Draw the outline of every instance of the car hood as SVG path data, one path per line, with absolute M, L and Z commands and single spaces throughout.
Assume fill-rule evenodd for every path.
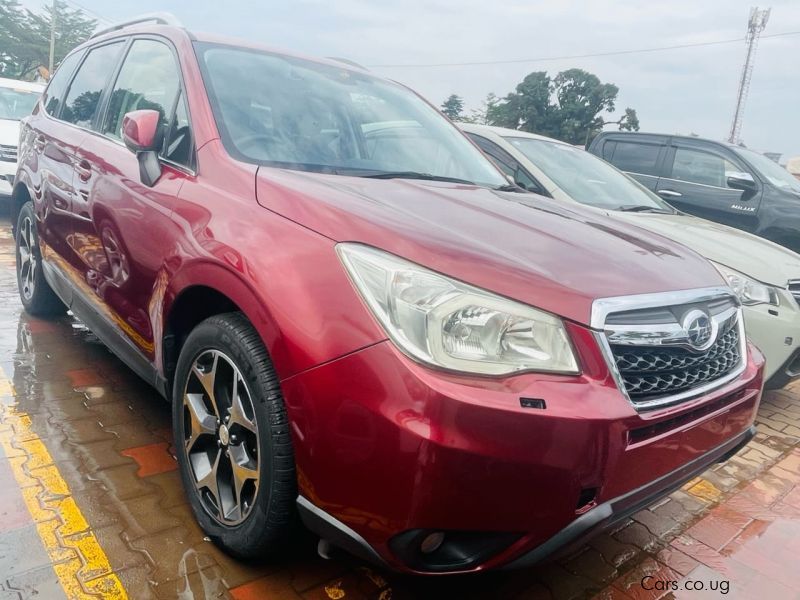
M 598 298 L 724 285 L 724 280 L 705 259 L 673 241 L 580 206 L 575 207 L 530 194 L 497 192 L 477 186 L 414 180 L 382 180 L 301 172 L 259 167 L 256 179 L 256 193 L 259 204 L 336 241 L 360 242 L 384 250 L 460 280 L 537 307 L 584 324 L 590 323 L 592 301 Z
M 18 146 L 20 132 L 19 121 L 4 119 L 0 119 L 0 145 Z
M 800 278 L 800 255 L 772 242 L 740 230 L 696 217 L 683 214 L 668 215 L 649 213 L 630 213 L 614 212 L 613 216 L 660 234 L 683 244 L 707 258 L 736 270 L 764 283 L 779 287 L 785 287 L 788 280 Z

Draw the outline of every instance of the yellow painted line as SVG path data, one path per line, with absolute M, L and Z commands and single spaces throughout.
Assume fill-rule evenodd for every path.
M 121 582 L 112 569 L 106 555 L 76 503 L 67 485 L 42 441 L 31 428 L 30 416 L 11 407 L 0 404 L 0 443 L 7 457 L 26 504 L 64 592 L 69 599 L 95 598 L 99 596 L 113 600 L 126 600 L 128 596 Z M 14 395 L 13 386 L 0 368 L 0 395 Z

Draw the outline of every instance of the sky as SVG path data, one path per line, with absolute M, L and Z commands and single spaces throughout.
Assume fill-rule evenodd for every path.
M 580 55 L 744 38 L 751 0 L 675 0 L 666 2 L 618 0 L 457 0 L 405 0 L 397 3 L 380 0 L 216 0 L 115 0 L 69 0 L 107 21 L 119 21 L 144 12 L 170 11 L 189 29 L 240 37 L 314 56 L 333 56 L 351 59 L 378 73 L 409 85 L 438 106 L 451 92 L 463 97 L 468 108 L 478 108 L 488 93 L 504 96 L 531 71 L 546 70 L 552 75 L 567 68 L 582 68 L 619 87 L 616 115 L 629 106 L 637 110 L 642 131 L 689 134 L 718 139 L 728 137 L 745 53 L 745 42 L 625 55 L 492 65 L 445 67 L 392 67 L 375 65 L 411 65 L 512 60 Z M 744 118 L 742 141 L 753 149 L 784 153 L 783 159 L 800 155 L 800 35 L 761 39 Z M 764 35 L 800 30 L 800 2 L 796 0 L 773 0 L 771 16 Z M 22 0 L 23 5 L 37 9 L 43 0 Z

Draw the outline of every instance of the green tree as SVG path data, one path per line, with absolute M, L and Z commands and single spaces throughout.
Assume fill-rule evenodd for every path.
M 64 1 L 56 0 L 54 5 L 48 4 L 40 14 L 27 9 L 23 9 L 17 0 L 0 0 L 0 76 L 18 79 L 31 78 L 35 73 L 36 67 L 49 64 L 51 24 L 55 24 L 54 64 L 58 64 L 70 50 L 90 37 L 96 26 L 96 21 L 87 17 L 81 10 L 71 9 Z
M 463 98 L 455 94 L 451 94 L 441 105 L 441 112 L 445 115 L 452 121 L 456 121 L 461 119 L 464 106 Z
M 614 112 L 618 89 L 616 85 L 601 82 L 597 76 L 580 69 L 571 69 L 560 72 L 553 79 L 545 72 L 536 72 L 528 74 L 514 91 L 487 111 L 489 124 L 543 134 L 574 144 L 584 144 L 590 136 L 603 128 L 608 122 L 601 115 Z M 621 129 L 638 130 L 639 124 L 635 110 L 627 108 L 623 117 L 617 123 Z

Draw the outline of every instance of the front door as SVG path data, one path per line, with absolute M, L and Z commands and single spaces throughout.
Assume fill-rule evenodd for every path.
M 152 362 L 155 355 L 155 340 L 159 332 L 160 315 L 151 314 L 154 296 L 164 291 L 166 257 L 175 251 L 176 226 L 171 217 L 174 201 L 186 177 L 190 176 L 191 139 L 178 68 L 171 49 L 165 42 L 142 37 L 133 41 L 123 62 L 112 88 L 96 134 L 89 136 L 79 150 L 80 163 L 86 167 L 85 176 L 79 177 L 75 208 L 77 228 L 75 234 L 83 248 L 83 276 L 91 291 L 87 298 L 87 319 L 101 319 L 94 326 L 101 338 L 104 334 L 125 345 L 116 348 L 136 369 L 137 358 Z M 162 175 L 151 188 L 141 182 L 137 157 L 122 142 L 121 128 L 125 113 L 143 109 L 156 110 L 161 114 L 161 128 L 164 133 L 164 147 L 161 153 Z
M 667 175 L 659 180 L 656 191 L 659 195 L 677 208 L 704 218 L 746 230 L 753 230 L 756 225 L 761 190 L 745 191 L 728 186 L 728 178 L 733 174 L 749 172 L 744 165 L 733 156 L 711 146 L 702 148 L 679 142 L 673 142 L 665 171 Z

